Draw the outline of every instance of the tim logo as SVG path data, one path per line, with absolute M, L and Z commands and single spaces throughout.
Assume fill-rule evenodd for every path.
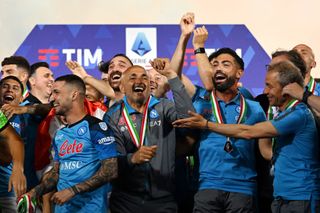
M 49 61 L 49 65 L 52 67 L 56 67 L 59 66 L 59 50 L 57 49 L 38 49 L 38 59 L 41 61 Z
M 42 61 L 46 61 L 52 67 L 57 67 L 61 64 L 63 64 L 67 61 L 72 60 L 76 61 L 81 65 L 85 67 L 92 66 L 92 65 L 96 66 L 102 59 L 102 50 L 98 48 L 93 51 L 92 50 L 87 48 L 85 49 L 81 49 L 77 48 L 79 49 L 60 49 L 62 50 L 56 49 L 38 49 L 38 60 Z
M 151 60 L 157 57 L 157 29 L 155 28 L 126 28 L 126 55 L 132 60 L 133 64 L 144 66 L 146 66 L 149 62 Z
M 132 51 L 133 51 L 139 55 L 142 56 L 149 52 L 151 49 L 150 45 L 144 33 L 143 32 L 139 32 L 132 47 Z

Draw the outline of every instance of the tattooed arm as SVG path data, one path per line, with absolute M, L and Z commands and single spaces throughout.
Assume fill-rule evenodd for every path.
M 53 195 L 52 199 L 56 204 L 61 205 L 68 201 L 77 194 L 92 191 L 98 188 L 108 182 L 117 177 L 118 173 L 118 171 L 117 158 L 110 158 L 101 161 L 101 166 L 99 170 L 90 178 L 87 180 L 83 182 L 61 191 L 57 192 Z
M 49 192 L 53 191 L 56 187 L 58 182 L 59 176 L 59 164 L 58 162 L 54 162 L 54 165 L 52 169 L 46 174 L 46 178 L 43 179 L 39 185 L 38 185 L 27 193 L 28 194 L 32 197 L 36 197 L 37 198 Z

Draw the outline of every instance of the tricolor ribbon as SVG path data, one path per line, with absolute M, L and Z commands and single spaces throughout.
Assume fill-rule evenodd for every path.
M 316 84 L 316 83 L 313 77 L 310 77 L 310 80 L 308 84 L 308 91 L 312 93 L 313 94 L 315 90 Z
M 221 124 L 224 123 L 223 118 L 222 116 L 220 107 L 217 99 L 212 90 L 212 92 L 210 96 L 210 98 L 212 106 L 213 114 L 217 122 L 217 123 Z M 237 124 L 243 123 L 245 119 L 245 116 L 247 112 L 247 104 L 244 97 L 240 94 L 240 109 L 239 116 L 237 120 Z
M 142 121 L 140 129 L 140 133 L 138 134 L 137 130 L 134 126 L 134 124 L 131 118 L 127 108 L 125 105 L 124 103 L 124 105 L 122 113 L 126 124 L 128 128 L 129 133 L 133 141 L 137 148 L 138 148 L 143 145 L 146 134 L 147 127 L 148 113 L 148 109 L 151 97 L 149 97 L 145 105 L 145 109 L 144 109 Z

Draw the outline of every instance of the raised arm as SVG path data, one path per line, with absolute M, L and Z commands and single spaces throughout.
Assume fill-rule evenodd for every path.
M 198 69 L 199 74 L 205 89 L 208 91 L 212 91 L 214 86 L 212 81 L 213 73 L 212 65 L 210 63 L 206 54 L 203 50 L 204 49 L 200 49 L 198 48 L 203 48 L 205 47 L 205 43 L 208 37 L 208 32 L 204 25 L 195 29 L 194 31 L 192 43 L 193 43 L 194 50 L 197 52 L 195 56 L 196 58 Z M 198 50 L 202 50 L 203 51 L 196 51 Z
M 67 60 L 66 65 L 72 73 L 82 78 L 85 83 L 93 87 L 99 91 L 102 94 L 108 98 L 113 100 L 114 98 L 115 100 L 115 95 L 114 91 L 111 87 L 107 81 L 97 79 L 87 73 L 86 71 L 78 62 L 74 61 L 68 61 Z
M 186 48 L 187 44 L 192 32 L 193 32 L 195 26 L 194 19 L 194 14 L 192 13 L 186 13 L 181 19 L 180 23 L 181 33 L 177 46 L 171 60 L 171 67 L 177 74 L 184 85 L 190 97 L 192 97 L 197 89 L 195 87 L 188 77 L 182 74 L 182 71 L 185 53 Z
M 176 72 L 171 68 L 170 64 L 169 59 L 159 58 L 151 62 L 151 64 L 155 70 L 159 72 L 161 74 L 167 77 L 171 89 L 173 93 L 174 101 L 174 108 L 170 107 L 168 109 L 168 118 L 172 121 L 177 119 L 178 118 L 188 117 L 188 111 L 194 111 L 194 108 L 190 97 L 186 91 L 184 86 L 181 82 L 177 76 Z

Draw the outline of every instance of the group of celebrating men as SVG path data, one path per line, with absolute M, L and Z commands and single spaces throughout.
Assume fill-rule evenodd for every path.
M 244 63 L 234 50 L 225 47 L 207 56 L 205 50 L 205 43 L 208 37 L 208 31 L 204 26 L 195 28 L 194 13 L 186 13 L 180 21 L 181 33 L 176 49 L 171 59 L 157 58 L 150 62 L 152 68 L 148 70 L 132 63 L 128 57 L 122 54 L 117 54 L 100 67 L 102 72 L 101 80 L 92 77 L 75 60 L 65 63 L 73 74 L 61 76 L 55 79 L 47 63 L 39 62 L 30 66 L 27 60 L 20 56 L 7 57 L 2 62 L 0 89 L 0 206 L 1 212 L 30 212 L 40 208 L 44 212 L 135 212 L 300 212 L 320 212 L 320 168 L 318 130 L 318 116 L 320 112 L 320 86 L 310 74 L 316 63 L 312 49 L 304 44 L 297 45 L 291 51 L 275 51 L 267 68 L 264 93 L 254 98 L 246 88 L 239 85 L 244 71 Z M 199 74 L 204 87 L 194 85 L 182 71 L 186 46 L 193 33 L 192 41 Z M 167 98 L 167 91 L 173 92 L 173 100 Z

